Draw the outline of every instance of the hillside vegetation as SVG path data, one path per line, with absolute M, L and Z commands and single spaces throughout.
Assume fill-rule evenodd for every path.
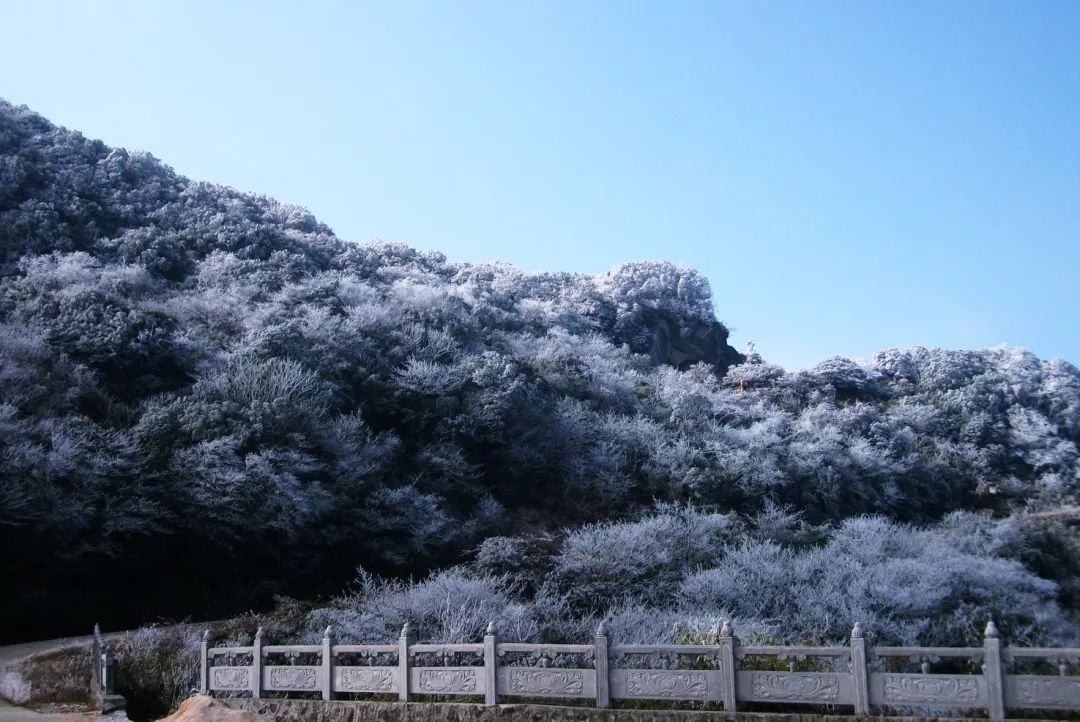
M 731 348 L 703 275 L 662 261 L 625 264 L 598 276 L 524 273 L 510 266 L 461 264 L 395 243 L 346 243 L 301 208 L 181 177 L 150 155 L 113 149 L 0 100 L 0 564 L 10 592 L 0 596 L 0 634 L 9 639 L 88 629 L 95 620 L 116 628 L 163 616 L 215 617 L 270 605 L 275 595 L 326 600 L 362 573 L 348 593 L 306 607 L 289 632 L 310 633 L 331 620 L 356 639 L 393 635 L 407 617 L 431 638 L 465 638 L 495 616 L 507 635 L 533 639 L 581 637 L 600 616 L 613 616 L 616 634 L 647 640 L 704 633 L 722 617 L 734 616 L 746 629 L 774 639 L 837 639 L 857 620 L 881 639 L 953 643 L 975 634 L 991 613 L 1017 638 L 1054 641 L 1075 637 L 1080 596 L 1080 545 L 1066 518 L 1020 516 L 1077 504 L 1080 479 L 1080 371 L 1062 360 L 1044 361 L 1021 349 L 881 351 L 865 365 L 837 357 L 795 374 Z

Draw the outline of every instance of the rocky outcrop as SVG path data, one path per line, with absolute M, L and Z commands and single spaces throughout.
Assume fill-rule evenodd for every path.
M 235 709 L 227 705 L 222 701 L 203 695 L 197 695 L 189 698 L 180 705 L 176 712 L 157 722 L 267 722 L 268 718 L 249 710 Z
M 723 375 L 730 366 L 743 363 L 746 357 L 728 344 L 729 331 L 723 324 L 714 321 L 684 320 L 676 319 L 665 314 L 651 314 L 644 320 L 651 333 L 651 345 L 649 351 L 652 361 L 657 364 L 666 364 L 683 369 L 702 362 L 714 367 L 719 375 Z

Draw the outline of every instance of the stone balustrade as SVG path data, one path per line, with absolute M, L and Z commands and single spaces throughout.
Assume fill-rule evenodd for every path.
M 538 644 L 498 641 L 493 624 L 476 644 L 417 644 L 406 624 L 396 645 L 337 645 L 328 627 L 320 645 L 265 645 L 261 628 L 250 647 L 210 647 L 208 632 L 202 642 L 200 691 L 219 696 L 279 696 L 295 692 L 319 693 L 324 700 L 363 694 L 395 697 L 401 701 L 454 697 L 481 699 L 489 705 L 520 700 L 590 700 L 599 708 L 611 707 L 613 700 L 686 700 L 711 703 L 730 712 L 747 703 L 849 707 L 858 716 L 895 709 L 932 714 L 948 710 L 984 710 L 990 719 L 1005 719 L 1008 710 L 1080 710 L 1080 677 L 1070 673 L 1080 662 L 1080 649 L 1004 647 L 992 622 L 987 624 L 983 646 L 962 648 L 869 646 L 857 624 L 846 647 L 742 646 L 727 623 L 716 633 L 714 645 L 622 645 L 611 643 L 602 623 L 592 644 Z

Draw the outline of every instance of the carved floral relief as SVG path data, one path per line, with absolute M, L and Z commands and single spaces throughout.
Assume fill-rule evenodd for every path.
M 1057 707 L 1072 707 L 1080 704 L 1080 678 L 1064 678 L 1030 679 L 1018 679 L 1015 686 L 1016 694 L 1020 702 L 1028 706 L 1047 705 Z
M 707 689 L 707 679 L 705 674 L 700 672 L 638 671 L 627 671 L 627 695 L 637 697 L 684 697 L 705 698 Z
M 341 669 L 340 674 L 340 687 L 342 691 L 365 691 L 382 692 L 391 691 L 393 684 L 393 673 L 389 670 Z
M 445 670 L 430 669 L 421 671 L 419 682 L 419 691 L 449 693 L 477 692 L 476 670 L 470 669 L 449 669 Z
M 250 686 L 250 670 L 246 668 L 212 668 L 212 687 L 219 689 L 248 689 Z
M 752 687 L 755 698 L 774 700 L 817 702 L 815 701 L 834 701 L 838 699 L 839 689 L 835 675 L 797 675 L 778 673 L 755 673 L 752 678 Z
M 524 669 L 513 669 L 510 674 L 509 682 L 511 691 L 516 694 L 545 694 L 569 696 L 580 695 L 583 690 L 583 676 L 580 671 L 568 670 Z
M 974 677 L 967 679 L 962 678 L 933 676 L 919 677 L 890 675 L 885 677 L 884 696 L 888 702 L 917 703 L 969 704 L 977 702 L 979 697 L 977 681 Z
M 317 679 L 314 669 L 302 667 L 283 667 L 270 667 L 269 683 L 271 689 L 293 688 L 298 689 L 317 689 Z

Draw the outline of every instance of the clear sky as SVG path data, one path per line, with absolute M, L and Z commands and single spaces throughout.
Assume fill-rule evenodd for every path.
M 0 96 L 113 145 L 148 150 L 187 176 L 263 193 L 306 206 L 346 240 L 382 238 L 443 252 L 453 261 L 509 261 L 530 270 L 599 272 L 628 259 L 666 259 L 697 267 L 712 283 L 718 317 L 729 324 L 736 348 L 751 339 L 766 359 L 796 370 L 833 355 L 865 358 L 882 347 L 976 348 L 1007 343 L 1080 364 L 1078 272 L 1080 268 L 1080 2 L 684 2 L 680 0 L 525 2 L 45 2 L 0 0 Z

